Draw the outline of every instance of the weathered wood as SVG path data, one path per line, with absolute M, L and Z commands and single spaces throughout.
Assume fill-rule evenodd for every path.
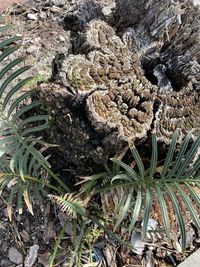
M 77 43 L 70 55 L 66 55 L 66 57 L 57 69 L 57 84 L 51 86 L 43 84 L 40 88 L 40 96 L 52 109 L 57 116 L 55 121 L 53 138 L 62 145 L 62 149 L 67 153 L 67 159 L 73 163 L 92 160 L 100 164 L 107 160 L 109 155 L 120 151 L 129 142 L 137 142 L 145 138 L 154 131 L 162 142 L 169 143 L 175 129 L 179 127 L 181 135 L 180 140 L 189 130 L 193 130 L 193 138 L 200 134 L 200 45 L 200 10 L 193 5 L 191 1 L 151 0 L 116 0 L 116 8 L 112 16 L 106 22 L 99 16 L 100 12 L 98 5 L 97 19 L 94 18 L 95 8 L 88 8 L 97 4 L 90 1 L 84 1 L 85 9 L 82 2 L 75 10 L 76 22 L 67 25 L 68 29 L 75 33 L 73 43 Z M 66 133 L 66 139 L 58 135 L 59 130 Z M 73 15 L 73 8 L 69 14 L 65 14 L 65 19 Z M 84 11 L 80 17 L 80 9 Z
M 75 32 L 79 31 L 83 31 L 87 25 L 87 23 L 93 19 L 95 19 L 100 18 L 100 19 L 104 18 L 104 17 L 101 6 L 96 2 L 91 0 L 86 0 L 82 1 L 78 1 L 80 2 L 74 6 L 64 14 L 63 15 L 63 21 L 62 23 L 65 30 L 69 30 Z

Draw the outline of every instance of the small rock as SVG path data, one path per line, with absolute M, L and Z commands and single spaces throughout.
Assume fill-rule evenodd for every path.
M 60 42 L 65 42 L 65 38 L 61 35 L 58 37 Z
M 38 18 L 36 14 L 28 13 L 27 15 L 27 19 L 36 21 Z
M 49 253 L 41 254 L 38 259 L 38 263 L 40 263 L 44 266 L 48 266 L 50 259 L 51 253 L 47 252 Z
M 41 37 L 35 37 L 37 38 L 33 39 L 33 44 L 40 44 L 41 40 Z
M 64 267 L 68 267 L 69 265 L 69 263 L 67 262 L 65 262 L 60 266 Z
M 113 2 L 111 5 L 103 7 L 102 11 L 105 16 L 107 16 L 111 14 L 113 9 L 115 8 L 115 4 Z
M 59 211 L 58 216 L 61 226 L 63 226 L 65 221 L 68 217 L 65 213 L 61 212 L 60 213 Z M 65 232 L 67 234 L 70 236 L 73 236 L 73 231 L 74 233 L 73 229 L 73 225 L 69 222 L 66 227 Z
M 138 255 L 142 255 L 145 248 L 145 242 L 144 242 L 140 233 L 133 232 L 131 236 L 131 243 L 133 246 L 133 247 L 132 251 Z
M 37 259 L 38 255 L 38 251 L 39 247 L 38 245 L 35 245 L 31 246 L 25 259 L 24 266 L 25 267 L 32 267 L 35 263 Z
M 3 240 L 1 240 L 0 245 L 1 251 L 0 252 L 3 254 L 8 250 L 9 246 L 10 245 L 6 242 L 3 242 Z
M 51 206 L 49 202 L 48 202 L 45 208 L 44 213 L 44 217 L 48 217 L 51 213 Z
M 29 49 L 28 47 L 26 51 L 28 54 L 32 54 L 38 50 L 38 47 L 34 45 L 30 46 Z
M 14 264 L 7 259 L 2 259 L 0 263 L 0 266 L 3 267 L 13 267 L 16 265 Z
M 65 4 L 65 0 L 52 0 L 52 4 L 59 7 L 63 7 Z
M 200 0 L 193 0 L 195 6 L 198 5 L 200 5 Z
M 3 225 L 4 224 L 0 222 L 0 230 L 5 230 L 7 228 Z M 0 205 L 1 207 L 1 203 L 0 201 Z
M 47 243 L 51 240 L 50 239 L 54 237 L 55 235 L 54 227 L 54 223 L 53 221 L 49 221 L 45 229 L 43 236 L 43 240 Z
M 15 247 L 11 247 L 10 249 L 9 247 L 8 256 L 10 261 L 14 263 L 19 265 L 20 264 L 23 262 L 23 256 Z
M 22 230 L 20 233 L 21 237 L 22 237 L 24 242 L 28 242 L 30 240 L 30 236 L 28 232 L 26 230 Z
M 61 8 L 54 5 L 55 6 L 51 6 L 53 7 L 49 10 L 53 13 L 57 13 L 61 12 Z

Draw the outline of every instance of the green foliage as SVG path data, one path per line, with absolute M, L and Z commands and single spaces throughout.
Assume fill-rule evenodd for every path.
M 22 87 L 31 81 L 31 77 L 22 78 L 22 74 L 29 70 L 30 66 L 24 66 L 24 59 L 19 57 L 12 60 L 9 59 L 9 56 L 13 56 L 19 47 L 17 44 L 22 38 L 18 36 L 14 36 L 0 42 L 0 48 L 1 52 L 0 57 L 0 62 L 2 67 L 0 70 L 0 154 L 0 188 L 2 192 L 7 185 L 11 189 L 8 201 L 8 213 L 11 220 L 12 209 L 12 205 L 15 195 L 18 195 L 17 207 L 21 214 L 22 207 L 22 199 L 24 199 L 29 211 L 33 213 L 31 202 L 31 196 L 40 201 L 45 193 L 44 188 L 45 180 L 43 183 L 44 177 L 44 171 L 48 173 L 56 179 L 65 190 L 70 191 L 50 169 L 50 165 L 47 157 L 43 155 L 45 151 L 50 145 L 42 141 L 40 137 L 35 137 L 35 134 L 39 135 L 40 132 L 48 128 L 49 114 L 37 114 L 35 109 L 39 110 L 42 106 L 39 100 L 31 100 L 35 90 L 22 91 Z M 2 25 L 3 21 L 1 17 L 0 32 L 7 30 L 9 26 Z
M 55 258 L 57 254 L 58 250 L 59 247 L 63 237 L 64 237 L 65 231 L 67 225 L 67 221 L 65 221 L 63 226 L 59 234 L 58 239 L 57 239 L 52 253 L 49 264 L 48 266 L 51 267 L 55 266 L 54 265 Z
M 28 87 L 31 88 L 35 88 L 35 85 L 36 87 L 38 83 L 44 82 L 48 82 L 48 77 L 44 75 L 38 74 L 38 75 L 32 78 L 32 80 L 30 80 L 27 84 Z
M 177 138 L 177 130 L 173 136 L 172 141 L 165 159 L 164 164 L 158 161 L 158 145 L 155 135 L 152 136 L 152 152 L 150 165 L 146 168 L 135 146 L 131 143 L 130 148 L 135 164 L 135 168 L 131 167 L 119 159 L 111 159 L 114 164 L 114 169 L 110 171 L 106 176 L 105 173 L 84 178 L 83 192 L 87 193 L 94 188 L 98 188 L 95 193 L 103 192 L 105 193 L 114 188 L 121 188 L 121 196 L 116 207 L 113 220 L 115 221 L 114 231 L 122 224 L 125 219 L 129 221 L 129 230 L 130 234 L 134 230 L 135 224 L 139 219 L 143 218 L 143 225 L 142 230 L 143 234 L 143 238 L 146 238 L 148 224 L 153 203 L 157 199 L 162 217 L 162 221 L 163 229 L 170 241 L 171 235 L 169 212 L 174 213 L 179 225 L 183 250 L 185 249 L 186 243 L 186 228 L 183 214 L 186 209 L 198 230 L 200 230 L 200 221 L 196 207 L 200 208 L 200 198 L 195 189 L 200 187 L 200 177 L 199 173 L 200 163 L 200 158 L 195 157 L 200 146 L 200 137 L 195 140 L 192 145 L 189 144 L 191 137 L 191 133 L 187 134 L 177 154 L 175 154 Z M 168 200 L 173 204 L 173 211 L 169 211 Z
M 85 212 L 84 203 L 82 200 L 73 194 L 68 193 L 63 196 L 61 196 L 49 195 L 49 197 L 59 205 L 61 209 L 61 211 L 66 213 L 71 217 L 75 218 L 78 214 L 83 215 L 84 215 Z
M 158 162 L 158 145 L 155 134 L 152 138 L 152 151 L 150 165 L 145 164 L 134 145 L 130 143 L 130 150 L 135 164 L 130 165 L 118 159 L 111 159 L 113 163 L 111 170 L 106 166 L 106 172 L 86 177 L 76 185 L 83 184 L 79 195 L 75 195 L 51 170 L 46 151 L 50 145 L 38 137 L 40 132 L 48 128 L 49 115 L 44 114 L 44 109 L 40 115 L 38 110 L 42 110 L 40 101 L 33 98 L 34 90 L 21 91 L 24 85 L 29 87 L 44 79 L 41 75 L 32 80 L 31 76 L 23 79 L 22 75 L 29 70 L 30 66 L 24 66 L 24 58 L 9 59 L 20 46 L 16 44 L 22 39 L 18 36 L 14 36 L 0 42 L 0 61 L 3 66 L 0 70 L 0 186 L 0 195 L 7 186 L 10 192 L 7 200 L 8 214 L 11 221 L 13 205 L 15 202 L 17 211 L 21 214 L 25 203 L 29 211 L 33 214 L 32 199 L 38 200 L 42 204 L 44 196 L 48 194 L 46 188 L 55 190 L 59 195 L 49 195 L 51 199 L 59 205 L 62 212 L 66 212 L 72 220 L 79 220 L 82 225 L 78 241 L 74 242 L 75 251 L 72 260 L 72 265 L 77 253 L 77 267 L 80 262 L 83 242 L 93 243 L 95 238 L 100 232 L 91 231 L 85 233 L 86 223 L 93 223 L 119 243 L 124 243 L 114 232 L 126 221 L 131 235 L 137 221 L 143 221 L 142 232 L 144 240 L 147 234 L 150 215 L 155 201 L 158 203 L 161 215 L 162 229 L 166 234 L 169 240 L 171 239 L 170 213 L 174 214 L 178 222 L 180 231 L 183 251 L 186 246 L 186 223 L 183 214 L 186 211 L 200 232 L 200 220 L 197 211 L 200 207 L 200 198 L 196 189 L 200 189 L 200 158 L 196 156 L 200 145 L 200 136 L 191 145 L 191 133 L 187 134 L 177 154 L 177 130 L 174 134 L 164 162 Z M 95 194 L 101 193 L 105 194 L 115 188 L 119 188 L 121 193 L 113 214 L 114 228 L 112 232 L 100 215 L 92 213 L 92 203 L 88 203 Z M 50 266 L 52 266 L 60 243 L 64 235 L 66 222 L 62 229 L 51 258 Z M 56 180 L 60 187 L 55 187 L 48 182 L 49 175 Z M 9 26 L 0 24 L 0 32 L 7 30 Z M 169 202 L 174 209 L 170 211 Z M 84 201 L 80 197 L 86 196 Z

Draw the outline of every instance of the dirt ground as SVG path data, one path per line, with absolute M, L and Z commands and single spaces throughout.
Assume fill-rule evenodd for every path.
M 48 80 L 52 74 L 52 62 L 56 55 L 62 53 L 67 54 L 70 45 L 69 40 L 69 33 L 65 31 L 59 23 L 62 14 L 68 10 L 76 1 L 70 0 L 63 1 L 49 0 L 30 0 L 26 1 L 14 0 L 0 0 L 0 10 L 3 10 L 7 21 L 12 23 L 13 27 L 9 30 L 8 35 L 13 35 L 17 33 L 23 36 L 22 45 L 17 54 L 26 56 L 26 64 L 34 65 L 28 73 L 35 77 L 33 84 L 30 86 L 33 86 L 40 82 Z M 13 220 L 10 224 L 7 215 L 5 199 L 8 192 L 4 192 L 0 199 L 0 267 L 33 267 L 44 267 L 48 266 L 49 259 L 63 223 L 63 215 L 58 211 L 56 207 L 48 202 L 40 209 L 37 203 L 34 204 L 34 217 L 26 209 L 21 216 L 14 214 Z M 70 233 L 71 225 L 69 224 L 66 230 L 66 237 L 62 243 L 62 248 L 59 249 L 56 266 L 66 267 L 70 256 L 70 241 Z M 154 266 L 173 266 L 182 259 L 177 255 L 176 260 L 174 260 L 175 257 L 170 254 L 168 264 L 161 262 Z M 142 262 L 141 259 L 136 257 L 135 263 L 139 264 Z M 106 5 L 110 4 L 110 1 L 98 1 Z M 10 3 L 19 3 L 12 6 Z M 133 266 L 142 266 L 140 265 L 130 265 Z
M 10 0 L 4 1 L 6 0 L 0 0 L 0 11 L 4 10 L 10 6 L 14 3 L 17 4 L 15 3 L 19 3 L 23 1 L 21 0 Z
M 62 53 L 66 54 L 69 47 L 69 33 L 64 30 L 59 24 L 60 16 L 73 5 L 76 1 L 31 0 L 23 1 L 12 0 L 8 1 L 0 0 L 0 9 L 5 16 L 8 23 L 12 23 L 12 28 L 4 34 L 1 33 L 0 40 L 13 35 L 18 34 L 22 35 L 23 39 L 21 47 L 14 56 L 25 56 L 25 64 L 32 65 L 32 69 L 25 74 L 34 76 L 33 84 L 29 85 L 34 87 L 38 82 L 46 81 L 51 77 L 52 71 L 52 62 L 56 55 Z M 7 214 L 6 203 L 5 199 L 7 198 L 9 192 L 4 192 L 0 198 L 0 267 L 33 267 L 48 267 L 50 256 L 52 252 L 64 221 L 63 214 L 59 213 L 56 207 L 49 202 L 45 203 L 43 207 L 39 207 L 38 203 L 34 203 L 33 207 L 34 213 L 33 217 L 26 209 L 21 216 L 14 214 L 12 222 L 9 222 Z M 70 244 L 71 225 L 69 224 L 66 229 L 66 236 L 62 242 L 61 248 L 58 252 L 55 266 L 68 266 L 71 251 Z
M 8 1 L 0 0 L 0 10 L 5 10 L 1 13 L 6 15 L 6 21 L 12 24 L 12 28 L 5 34 L 0 37 L 1 41 L 6 35 L 9 36 L 17 34 L 23 35 L 23 40 L 20 48 L 14 56 L 26 56 L 25 63 L 33 66 L 30 71 L 25 75 L 30 75 L 35 77 L 31 86 L 35 86 L 38 81 L 46 81 L 51 75 L 51 66 L 53 58 L 59 53 L 66 53 L 69 45 L 68 38 L 68 33 L 61 28 L 58 24 L 59 16 L 69 8 L 72 2 L 68 1 L 63 6 L 55 5 L 50 1 L 39 1 L 35 0 L 23 1 Z M 63 223 L 63 218 L 60 219 L 58 212 L 54 206 L 49 203 L 44 203 L 42 210 L 36 202 L 34 205 L 34 217 L 25 209 L 22 216 L 14 215 L 11 224 L 8 219 L 7 214 L 5 199 L 8 193 L 4 192 L 0 199 L 0 266 L 5 267 L 24 266 L 28 267 L 35 266 L 37 267 L 48 266 L 50 256 Z M 68 245 L 64 239 L 63 246 L 66 250 L 60 250 L 57 257 L 58 266 L 65 266 L 66 259 L 69 255 L 66 253 Z M 9 4 L 18 2 L 18 4 L 11 5 Z

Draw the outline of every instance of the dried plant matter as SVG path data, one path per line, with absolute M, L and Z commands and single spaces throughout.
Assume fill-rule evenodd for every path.
M 91 0 L 86 0 L 88 1 L 83 0 L 85 1 L 80 1 L 63 15 L 63 21 L 64 29 L 68 30 L 77 31 L 83 31 L 89 21 L 96 18 L 102 18 L 104 17 L 101 6 L 96 2 Z
M 199 115 L 199 100 L 198 81 L 194 80 L 195 74 L 198 74 L 199 66 L 197 62 L 190 62 L 185 64 L 183 70 L 183 80 L 184 84 L 179 87 L 169 79 L 174 76 L 168 74 L 171 70 L 167 68 L 171 63 L 169 60 L 158 65 L 160 58 L 156 56 L 156 52 L 160 57 L 164 57 L 163 53 L 158 50 L 162 43 L 161 42 L 153 43 L 149 46 L 136 52 L 129 49 L 129 44 L 127 38 L 122 41 L 116 34 L 112 27 L 103 21 L 97 20 L 92 20 L 89 24 L 85 36 L 85 41 L 80 49 L 87 55 L 71 55 L 64 61 L 62 71 L 66 73 L 66 77 L 72 91 L 76 98 L 80 100 L 87 98 L 86 105 L 88 115 L 93 126 L 99 132 L 106 132 L 117 131 L 119 139 L 133 140 L 145 137 L 152 124 L 155 117 L 154 125 L 155 129 L 161 139 L 168 142 L 173 132 L 177 127 L 181 128 L 184 133 L 194 128 L 194 135 L 198 135 L 200 126 Z M 152 66 L 152 74 L 157 81 L 154 85 L 146 78 L 144 65 L 149 63 L 148 54 L 151 49 L 155 49 L 152 55 L 155 62 Z M 160 104 L 156 114 L 152 113 L 155 102 Z M 184 77 L 186 73 L 188 77 Z
M 85 154 L 86 147 L 90 147 L 89 154 L 98 155 L 98 161 L 104 153 L 116 152 L 128 141 L 136 141 L 147 137 L 149 132 L 155 132 L 160 140 L 168 144 L 176 127 L 180 128 L 181 139 L 189 130 L 193 130 L 193 139 L 200 134 L 200 104 L 199 75 L 200 71 L 199 58 L 199 29 L 200 11 L 188 1 L 152 0 L 133 1 L 117 0 L 115 10 L 107 21 L 101 17 L 99 10 L 95 15 L 94 8 L 89 9 L 88 6 L 94 7 L 91 1 L 85 1 L 64 16 L 79 14 L 77 10 L 86 8 L 80 19 L 84 21 L 79 28 L 76 23 L 67 26 L 72 33 L 72 52 L 64 59 L 57 76 L 62 83 L 58 93 L 55 89 L 41 88 L 40 92 L 44 100 L 51 96 L 53 101 L 50 101 L 55 108 L 63 107 L 69 110 L 67 117 L 71 116 L 72 120 L 67 141 L 77 148 L 82 139 L 80 138 L 74 143 L 77 138 L 71 132 L 84 136 L 84 144 L 77 154 Z M 63 128 L 63 117 L 57 120 Z M 62 22 L 66 25 L 65 18 Z M 70 126 L 66 122 L 66 127 Z
M 108 174 L 102 173 L 83 178 L 83 184 L 82 191 L 87 195 L 90 191 L 101 192 L 101 200 L 105 216 L 112 225 L 116 220 L 114 231 L 121 227 L 129 227 L 129 235 L 137 229 L 137 222 L 142 220 L 142 235 L 144 239 L 148 238 L 148 230 L 156 230 L 153 225 L 151 228 L 147 227 L 154 216 L 157 227 L 159 223 L 163 231 L 169 240 L 173 239 L 178 227 L 183 251 L 187 246 L 187 241 L 186 226 L 192 220 L 196 227 L 200 230 L 199 209 L 198 205 L 199 201 L 198 189 L 199 179 L 199 170 L 200 162 L 198 158 L 194 159 L 200 145 L 200 136 L 190 146 L 191 133 L 187 134 L 178 152 L 176 150 L 178 133 L 177 129 L 173 135 L 164 163 L 158 159 L 158 143 L 154 134 L 152 137 L 152 153 L 149 165 L 143 164 L 143 161 L 134 145 L 129 148 L 134 159 L 134 165 L 126 163 L 116 158 L 111 159 L 114 163 L 113 167 L 109 169 Z
M 131 26 L 139 33 L 139 35 L 144 37 L 145 39 L 154 37 L 157 38 L 163 37 L 171 27 L 176 27 L 180 25 L 181 6 L 180 1 L 162 0 L 138 0 L 134 1 L 130 0 L 116 0 L 116 8 L 114 20 L 115 24 L 119 30 L 124 29 Z
M 67 80 L 76 99 L 81 100 L 86 99 L 86 107 L 89 119 L 97 132 L 104 133 L 108 133 L 114 130 L 118 132 L 118 138 L 125 140 L 145 137 L 151 125 L 153 117 L 153 90 L 157 89 L 147 80 L 142 71 L 138 57 L 129 51 L 127 47 L 115 33 L 112 27 L 108 26 L 105 22 L 98 20 L 92 20 L 89 25 L 86 34 L 86 39 L 83 47 L 89 46 L 93 48 L 86 56 L 82 55 L 70 56 L 63 62 L 63 72 L 65 72 Z

